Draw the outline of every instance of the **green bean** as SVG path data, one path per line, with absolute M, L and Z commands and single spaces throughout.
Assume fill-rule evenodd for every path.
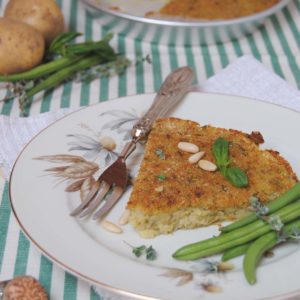
M 249 284 L 253 285 L 256 281 L 256 277 L 255 273 L 256 267 L 263 254 L 264 253 L 275 246 L 277 242 L 277 236 L 276 232 L 271 232 L 269 233 L 264 235 L 260 237 L 255 241 L 252 244 L 247 251 L 245 257 L 244 256 L 243 266 L 244 274 Z
M 270 202 L 267 206 L 270 214 L 274 212 L 288 204 L 300 198 L 300 182 L 297 182 L 293 187 L 283 194 L 274 200 Z M 257 217 L 256 213 L 251 213 L 251 214 L 240 220 L 233 223 L 222 228 L 221 229 L 222 232 L 229 232 L 233 230 L 246 225 L 256 220 L 258 218 Z
M 174 258 L 181 260 L 193 260 L 212 255 L 222 252 L 230 248 L 241 245 L 255 239 L 271 230 L 271 225 L 262 220 L 257 220 L 257 221 L 228 233 L 222 234 L 222 235 L 198 242 L 186 245 L 177 250 L 173 255 Z M 282 222 L 285 223 L 289 222 L 300 216 L 300 200 L 279 210 L 270 216 L 279 216 Z
M 243 244 L 229 249 L 224 252 L 221 259 L 223 261 L 227 261 L 231 259 L 242 255 L 245 254 L 251 243 L 249 242 L 250 243 Z
M 187 245 L 183 247 L 176 251 L 174 255 L 183 255 L 213 247 L 218 246 L 223 243 L 245 236 L 246 234 L 250 234 L 267 224 L 263 220 L 259 219 L 252 223 L 228 233 L 223 233 L 217 237 L 215 237 L 198 242 Z M 281 217 L 290 213 L 297 208 L 300 209 L 300 201 L 298 201 L 285 207 L 277 211 L 276 215 L 278 215 Z
M 76 63 L 65 68 L 51 75 L 28 91 L 26 92 L 27 97 L 31 97 L 37 93 L 45 89 L 48 89 L 56 86 L 77 72 L 85 69 L 97 64 L 103 63 L 103 59 L 97 55 L 93 55 L 82 59 Z
M 55 52 L 58 50 L 67 43 L 71 42 L 73 40 L 77 37 L 83 34 L 76 32 L 66 32 L 58 35 L 52 42 L 49 47 L 48 52 Z
M 62 48 L 61 54 L 65 56 L 66 55 L 74 55 L 93 54 L 97 54 L 102 56 L 107 59 L 112 59 L 116 57 L 116 55 L 112 47 L 105 41 L 100 41 L 96 42 L 92 42 L 90 41 L 66 46 Z
M 256 268 L 264 253 L 275 246 L 278 242 L 278 233 L 273 231 L 260 237 L 252 243 L 248 249 L 244 258 L 243 264 L 243 268 L 244 274 L 249 284 L 253 285 L 256 281 Z M 300 229 L 300 219 L 284 226 L 283 228 L 283 232 L 289 234 L 294 227 Z
M 16 74 L 3 76 L 0 76 L 0 81 L 9 82 L 15 82 L 21 80 L 31 80 L 39 78 L 52 73 L 70 65 L 72 65 L 81 59 L 82 59 L 83 56 L 74 56 L 70 57 L 65 57 L 49 62 L 36 67 L 28 71 Z

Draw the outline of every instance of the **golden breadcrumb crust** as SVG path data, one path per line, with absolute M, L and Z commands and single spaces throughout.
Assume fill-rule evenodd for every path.
M 163 15 L 173 16 L 177 16 L 185 18 L 200 19 L 228 19 L 237 18 L 257 13 L 267 9 L 280 2 L 277 0 L 211 0 L 171 0 L 159 11 Z
M 192 228 L 216 222 L 234 218 L 241 213 L 247 211 L 250 196 L 255 195 L 264 203 L 275 198 L 297 183 L 297 178 L 288 162 L 275 151 L 271 150 L 259 150 L 259 144 L 264 140 L 258 131 L 248 134 L 236 130 L 219 128 L 211 126 L 201 126 L 196 122 L 174 118 L 164 118 L 156 121 L 148 138 L 144 157 L 127 206 L 131 213 L 130 222 L 138 231 L 151 230 L 152 234 L 141 234 L 145 236 L 153 236 L 157 234 L 171 232 L 179 228 Z M 229 146 L 231 166 L 237 166 L 246 171 L 249 181 L 249 186 L 245 188 L 237 188 L 226 180 L 219 171 L 210 172 L 200 169 L 197 164 L 190 164 L 188 160 L 190 153 L 179 150 L 177 146 L 179 142 L 188 142 L 198 145 L 201 151 L 205 151 L 204 159 L 215 162 L 211 149 L 213 143 L 218 137 L 222 137 L 229 141 Z M 194 213 L 209 216 L 209 220 L 194 221 L 190 222 L 183 218 L 189 218 Z M 168 227 L 167 231 L 160 229 L 160 219 Z M 168 222 L 173 224 L 170 229 Z M 157 154 L 163 152 L 163 156 Z

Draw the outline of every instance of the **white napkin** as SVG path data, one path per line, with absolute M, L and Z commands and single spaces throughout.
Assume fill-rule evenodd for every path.
M 300 92 L 296 89 L 263 65 L 253 57 L 249 56 L 242 56 L 219 73 L 212 77 L 202 84 L 196 87 L 196 90 L 207 92 L 227 93 L 225 94 L 238 95 L 258 99 L 291 108 L 300 111 Z M 31 138 L 41 130 L 56 120 L 75 109 L 62 109 L 58 111 L 45 113 L 30 117 L 24 118 L 0 116 L 0 139 L 1 143 L 0 152 L 0 168 L 2 168 L 5 178 L 9 178 L 10 173 L 14 163 L 18 155 Z
M 225 94 L 237 95 L 257 99 L 276 104 L 300 111 L 300 91 L 296 89 L 263 65 L 257 60 L 251 56 L 246 55 L 240 58 L 231 64 L 222 71 L 209 79 L 199 86 L 200 90 L 208 92 L 213 92 Z
M 10 117 L 2 115 L 0 117 L 0 145 L 1 143 L 0 152 L 0 167 L 2 171 L 5 178 L 8 179 L 14 163 L 17 157 L 25 145 L 30 141 L 32 137 L 52 123 L 66 114 L 71 112 L 74 109 L 62 109 L 55 112 L 44 113 L 31 117 L 26 118 L 14 117 Z

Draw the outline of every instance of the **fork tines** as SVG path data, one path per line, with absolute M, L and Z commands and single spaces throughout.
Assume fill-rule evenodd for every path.
M 70 214 L 72 216 L 77 216 L 81 218 L 89 215 L 94 212 L 94 211 L 101 203 L 106 197 L 111 187 L 111 185 L 104 181 L 100 182 L 96 181 L 91 190 L 81 204 L 73 210 Z M 123 193 L 124 189 L 118 186 L 114 186 L 112 189 L 112 193 L 108 197 L 105 204 L 99 208 L 93 217 L 94 220 L 98 219 L 107 213 L 110 209 L 118 200 Z

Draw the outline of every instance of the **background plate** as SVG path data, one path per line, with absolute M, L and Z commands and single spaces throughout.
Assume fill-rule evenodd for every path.
M 185 20 L 173 18 L 162 18 L 144 17 L 150 11 L 158 11 L 168 0 L 116 0 L 112 1 L 108 0 L 82 0 L 86 5 L 88 9 L 101 25 L 106 27 L 110 30 L 119 33 L 126 32 L 126 36 L 134 38 L 140 37 L 142 40 L 165 44 L 188 45 L 211 44 L 211 43 L 224 42 L 241 37 L 246 34 L 253 32 L 266 18 L 282 9 L 290 0 L 282 0 L 271 8 L 254 15 L 228 20 L 214 20 L 210 21 L 200 20 Z

